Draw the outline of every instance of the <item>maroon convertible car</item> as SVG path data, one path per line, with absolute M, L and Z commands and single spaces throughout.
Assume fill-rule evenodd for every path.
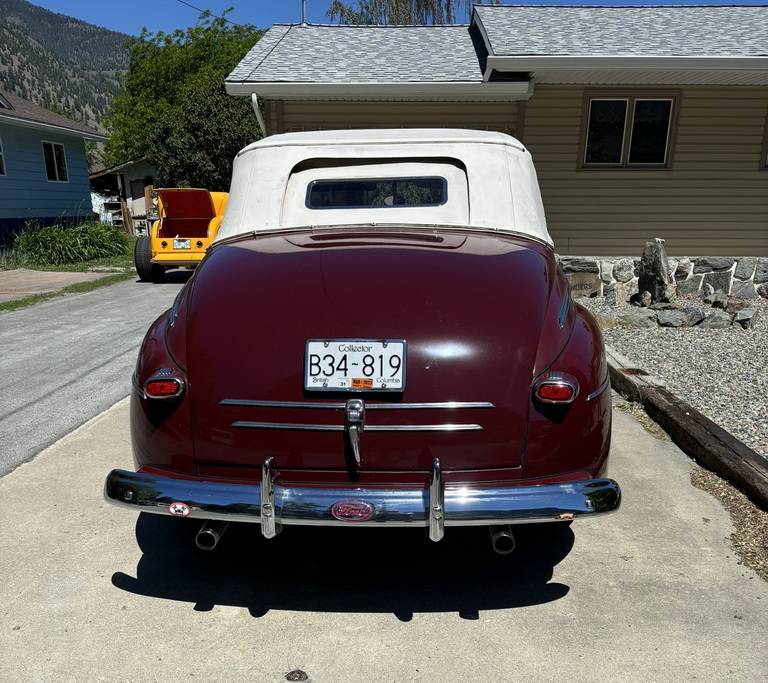
M 423 527 L 438 542 L 448 526 L 488 526 L 497 553 L 514 548 L 513 524 L 562 521 L 617 510 L 621 496 L 618 484 L 605 476 L 609 452 L 611 412 L 609 382 L 601 335 L 592 317 L 572 301 L 548 235 L 532 158 L 520 142 L 503 134 L 461 130 L 374 130 L 285 134 L 266 138 L 242 150 L 235 161 L 230 198 L 218 238 L 169 311 L 153 323 L 142 345 L 133 381 L 131 425 L 136 471 L 114 470 L 106 477 L 105 499 L 134 510 L 201 520 L 197 545 L 213 549 L 231 522 L 258 522 L 265 537 L 272 538 L 286 525 L 388 526 Z

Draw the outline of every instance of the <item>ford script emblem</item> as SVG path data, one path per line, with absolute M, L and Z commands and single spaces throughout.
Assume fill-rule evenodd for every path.
M 373 505 L 364 501 L 354 500 L 338 501 L 333 504 L 330 510 L 332 516 L 338 520 L 348 522 L 362 522 L 370 520 L 376 514 Z

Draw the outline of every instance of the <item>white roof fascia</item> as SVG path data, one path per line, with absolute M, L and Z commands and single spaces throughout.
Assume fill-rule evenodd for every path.
M 674 70 L 761 71 L 768 71 L 768 57 L 720 56 L 602 56 L 586 55 L 496 56 L 490 55 L 487 60 L 486 79 L 491 70 L 503 71 L 530 72 L 549 69 L 561 71 L 576 70 L 653 70 L 659 71 Z
M 486 101 L 509 101 L 528 100 L 533 94 L 533 84 L 530 80 L 511 82 L 447 82 L 429 83 L 421 82 L 363 83 L 341 84 L 337 83 L 273 82 L 226 82 L 226 92 L 231 95 L 250 96 L 254 94 L 263 99 L 316 99 L 320 100 L 333 99 L 364 99 L 368 100 L 419 99 Z
M 28 128 L 38 129 L 70 136 L 74 136 L 89 140 L 102 142 L 107 140 L 108 136 L 97 133 L 90 133 L 53 124 L 40 122 L 8 116 L 0 115 L 0 122 L 21 127 Z

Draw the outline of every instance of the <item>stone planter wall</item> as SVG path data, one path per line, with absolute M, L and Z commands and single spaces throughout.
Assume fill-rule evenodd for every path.
M 668 258 L 669 272 L 674 274 L 676 293 L 681 296 L 699 293 L 720 291 L 735 298 L 753 299 L 760 295 L 768 300 L 768 257 L 712 257 Z M 638 277 L 640 258 L 624 257 L 579 257 L 559 256 L 559 260 L 570 283 L 574 297 L 606 295 L 608 303 L 625 302 L 638 291 Z

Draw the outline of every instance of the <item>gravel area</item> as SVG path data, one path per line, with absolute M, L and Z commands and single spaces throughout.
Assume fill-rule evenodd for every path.
M 656 327 L 648 328 L 612 327 L 602 330 L 606 343 L 645 370 L 665 381 L 669 389 L 763 456 L 768 458 L 768 344 L 768 301 L 760 299 L 750 303 L 758 308 L 758 318 L 753 328 L 746 330 L 736 326 L 725 329 L 675 328 Z M 614 319 L 620 309 L 606 305 L 603 297 L 588 299 L 582 298 L 578 301 L 589 310 Z

